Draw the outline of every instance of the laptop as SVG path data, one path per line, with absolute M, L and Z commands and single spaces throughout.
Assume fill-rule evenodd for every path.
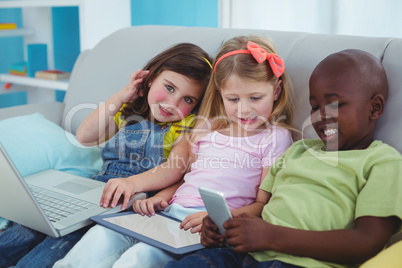
M 105 183 L 78 176 L 52 169 L 48 169 L 28 176 L 22 177 L 11 160 L 4 148 L 0 143 L 0 217 L 2 217 L 53 237 L 60 237 L 93 223 L 89 218 L 96 215 L 115 213 L 121 211 L 121 204 L 113 208 L 104 208 L 99 206 L 100 199 L 102 194 Z M 137 193 L 131 197 L 128 208 L 137 199 L 142 199 L 147 196 L 143 193 Z

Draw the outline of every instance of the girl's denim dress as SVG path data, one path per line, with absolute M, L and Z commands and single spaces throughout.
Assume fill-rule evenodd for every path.
M 154 124 L 146 120 L 138 123 L 121 127 L 117 133 L 106 144 L 101 152 L 102 158 L 104 162 L 102 168 L 98 174 L 93 177 L 93 179 L 105 182 L 112 178 L 123 178 L 142 173 L 159 165 L 165 161 L 164 156 L 164 137 L 171 125 L 164 125 Z

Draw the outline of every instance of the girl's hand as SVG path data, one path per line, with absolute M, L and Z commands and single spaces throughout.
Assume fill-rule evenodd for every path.
M 100 206 L 105 207 L 103 208 L 109 207 L 109 203 L 111 202 L 110 207 L 114 208 L 118 203 L 123 194 L 124 197 L 122 205 L 122 211 L 126 209 L 131 196 L 135 193 L 135 189 L 128 178 L 115 178 L 109 180 L 106 184 L 103 191 L 100 203 Z
M 213 223 L 209 216 L 208 215 L 203 218 L 202 224 L 201 237 L 201 243 L 206 247 L 222 247 L 224 244 L 224 237 L 220 234 L 219 233 L 217 225 Z
M 139 84 L 143 81 L 143 78 L 147 75 L 148 75 L 149 71 L 147 69 L 146 71 L 138 70 L 131 75 L 129 84 L 123 88 L 120 92 L 120 96 L 122 103 L 126 103 L 130 101 L 134 100 L 140 96 L 143 96 L 143 91 L 141 90 L 140 92 L 139 88 Z
M 190 232 L 193 233 L 200 232 L 202 227 L 202 221 L 204 217 L 208 215 L 208 213 L 204 211 L 199 211 L 201 212 L 194 213 L 188 216 L 181 222 L 180 227 L 182 229 L 187 230 L 191 229 Z
M 144 216 L 144 215 L 151 216 L 155 215 L 155 210 L 161 210 L 165 209 L 168 205 L 167 201 L 163 198 L 158 196 L 153 196 L 153 197 L 143 200 L 136 200 L 133 205 L 133 207 L 134 211 Z
M 254 216 L 250 214 L 243 213 L 238 216 L 228 220 L 224 224 L 225 229 L 224 236 L 228 245 L 232 246 L 234 251 L 239 252 L 249 252 L 264 251 L 267 247 L 266 243 L 270 241 L 269 237 L 272 233 L 272 225 L 268 223 L 261 218 Z

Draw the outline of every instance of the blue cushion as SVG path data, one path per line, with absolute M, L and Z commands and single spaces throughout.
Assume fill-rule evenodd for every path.
M 59 126 L 45 118 L 42 114 L 37 113 L 29 115 L 14 117 L 0 121 L 0 141 L 18 170 L 23 177 L 50 168 L 55 169 L 85 177 L 90 177 L 96 174 L 101 169 L 102 161 L 100 154 L 100 148 L 96 147 L 85 147 L 79 144 L 74 135 L 64 130 Z
M 98 173 L 102 165 L 102 161 L 99 147 L 85 147 L 79 144 L 74 135 L 68 132 L 64 131 L 61 127 L 46 119 L 42 114 L 37 113 L 29 115 L 14 117 L 0 121 L 0 141 L 18 170 L 23 177 L 50 168 L 89 178 Z M 0 230 L 7 226 L 8 221 L 0 217 Z

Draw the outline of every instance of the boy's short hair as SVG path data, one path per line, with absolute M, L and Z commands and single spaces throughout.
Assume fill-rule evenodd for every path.
M 334 65 L 338 68 L 343 67 L 347 70 L 352 70 L 359 76 L 355 78 L 360 82 L 362 87 L 366 88 L 368 94 L 382 94 L 386 100 L 388 93 L 388 84 L 385 70 L 380 60 L 373 55 L 365 51 L 356 49 L 347 49 L 332 54 L 323 59 L 316 67 L 313 72 L 313 73 L 322 69 L 327 66 Z

